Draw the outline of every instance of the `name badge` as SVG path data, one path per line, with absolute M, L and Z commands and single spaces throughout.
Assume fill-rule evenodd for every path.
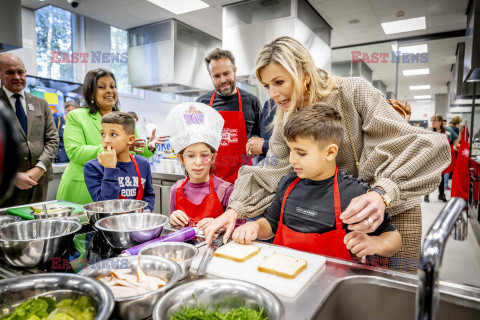
M 33 104 L 28 104 L 28 108 L 31 112 L 32 110 L 33 112 L 34 108 Z

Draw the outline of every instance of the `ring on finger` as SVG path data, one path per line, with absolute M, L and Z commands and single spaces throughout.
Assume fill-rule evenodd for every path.
M 368 224 L 369 222 L 370 227 L 373 226 L 374 222 L 372 219 L 372 218 L 369 217 L 367 220 Z

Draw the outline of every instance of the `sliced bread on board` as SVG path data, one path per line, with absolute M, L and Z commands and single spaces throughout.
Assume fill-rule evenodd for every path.
M 225 245 L 220 247 L 215 251 L 214 256 L 232 260 L 238 262 L 243 262 L 254 256 L 259 253 L 260 250 L 258 246 L 252 245 L 246 245 L 240 244 L 232 241 Z
M 307 261 L 304 259 L 294 257 L 278 253 L 274 253 L 267 257 L 266 257 L 260 265 L 258 265 L 258 271 L 273 274 L 284 278 L 293 279 L 300 273 L 307 268 Z

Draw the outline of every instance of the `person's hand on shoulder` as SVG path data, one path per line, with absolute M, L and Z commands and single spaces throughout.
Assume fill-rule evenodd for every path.
M 344 223 L 349 225 L 347 229 L 354 231 L 359 231 L 367 233 L 373 232 L 380 226 L 384 219 L 385 204 L 381 196 L 376 192 L 369 192 L 353 199 L 345 210 L 340 216 Z
M 257 222 L 255 221 L 251 221 L 241 226 L 237 227 L 233 233 L 232 238 L 235 242 L 242 244 L 246 244 L 249 245 L 252 241 L 256 239 L 258 235 L 259 226 Z
M 98 154 L 97 158 L 99 162 L 103 167 L 108 168 L 116 168 L 117 160 L 116 152 L 115 149 L 112 149 L 111 146 L 107 146 L 107 149 L 99 154 Z
M 175 210 L 177 211 L 173 211 L 170 215 L 170 224 L 173 226 L 187 226 L 190 220 L 190 219 L 184 212 L 180 210 Z
M 370 236 L 365 233 L 356 231 L 349 232 L 344 238 L 344 242 L 348 250 L 352 253 L 361 258 L 365 256 L 375 254 L 379 252 L 378 243 L 374 240 L 372 236 Z
M 214 235 L 220 228 L 225 228 L 226 230 L 223 240 L 224 244 L 226 244 L 235 227 L 237 216 L 237 214 L 235 210 L 229 207 L 224 213 L 215 219 L 210 223 L 206 226 L 202 227 L 198 226 L 200 230 L 204 231 L 205 237 L 207 243 L 212 243 Z

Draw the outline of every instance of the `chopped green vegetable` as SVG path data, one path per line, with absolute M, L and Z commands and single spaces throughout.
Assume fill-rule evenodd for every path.
M 0 320 L 95 320 L 96 312 L 93 300 L 89 297 L 83 296 L 76 300 L 70 299 L 65 299 L 56 304 L 52 298 L 44 297 L 40 297 L 36 299 L 32 299 L 28 300 L 16 308 L 12 314 L 0 318 Z
M 181 310 L 180 310 L 169 317 L 170 320 L 268 320 L 267 316 L 264 313 L 263 307 L 259 310 L 254 310 L 249 308 L 243 307 L 236 308 L 224 313 L 218 311 L 218 307 L 215 311 L 209 311 L 207 307 L 201 305 L 196 307 L 189 307 L 183 306 Z

